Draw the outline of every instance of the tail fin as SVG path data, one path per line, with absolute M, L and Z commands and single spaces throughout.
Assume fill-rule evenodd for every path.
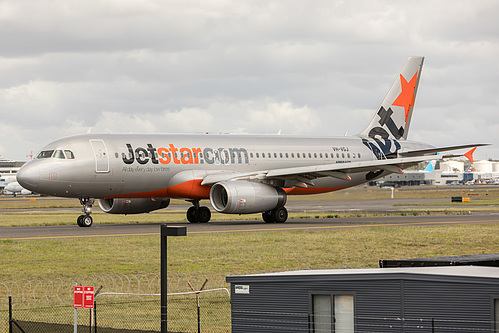
M 424 170 L 424 171 L 429 172 L 433 172 L 435 168 L 436 162 L 436 160 L 431 160 L 426 166 Z
M 382 103 L 379 109 L 366 129 L 358 135 L 372 138 L 379 137 L 386 139 L 407 139 L 408 132 L 421 73 L 424 57 L 409 57 Z

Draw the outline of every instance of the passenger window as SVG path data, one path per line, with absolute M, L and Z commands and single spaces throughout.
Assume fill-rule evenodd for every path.
M 283 154 L 281 152 L 280 154 L 280 158 L 283 158 Z
M 277 158 L 277 153 L 274 153 L 274 158 Z
M 259 153 L 256 153 L 256 158 L 259 158 Z
M 268 158 L 271 158 L 271 153 L 268 153 Z
M 317 158 L 317 153 L 314 153 L 314 158 Z
M 324 157 L 323 156 L 321 152 L 319 155 L 320 155 L 320 158 Z
M 250 158 L 253 158 L 253 153 L 250 153 Z
M 289 156 L 288 153 L 285 153 L 286 158 L 290 157 Z
M 291 157 L 294 158 L 294 153 L 291 153 Z
M 67 159 L 73 159 L 75 158 L 73 152 L 69 150 L 64 150 L 65 155 Z M 116 158 L 118 158 L 118 154 L 116 152 Z
M 361 158 L 361 154 L 359 152 L 358 154 L 358 158 Z
M 309 158 L 313 157 L 311 155 L 311 153 L 308 154 Z
M 350 158 L 350 153 L 347 153 L 347 157 Z
M 336 157 L 339 158 L 339 153 L 336 153 Z
M 54 151 L 55 150 L 48 150 L 46 151 L 42 151 L 38 154 L 37 159 L 48 158 L 50 158 L 52 155 Z
M 343 152 L 342 154 L 342 158 L 345 158 L 345 154 Z

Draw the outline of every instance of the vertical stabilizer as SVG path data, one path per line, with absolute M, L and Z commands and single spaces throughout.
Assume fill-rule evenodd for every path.
M 394 140 L 406 139 L 410 124 L 416 95 L 419 83 L 424 57 L 410 57 L 406 62 L 372 120 L 368 127 L 358 135 L 371 138 L 396 139 Z

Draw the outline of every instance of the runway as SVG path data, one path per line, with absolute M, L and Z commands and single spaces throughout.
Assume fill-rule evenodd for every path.
M 167 224 L 173 226 L 187 226 L 187 235 L 206 234 L 215 234 L 241 232 L 258 232 L 269 231 L 274 232 L 297 231 L 317 231 L 354 228 L 388 227 L 429 226 L 441 225 L 466 224 L 499 223 L 499 214 L 495 213 L 488 214 L 484 213 L 471 214 L 473 215 L 409 216 L 375 217 L 351 218 L 291 219 L 282 224 L 269 224 L 258 221 L 234 221 L 210 222 L 205 224 L 173 223 Z M 81 228 L 75 225 L 63 226 L 25 227 L 0 228 L 0 240 L 18 240 L 57 239 L 113 237 L 159 236 L 161 223 L 147 224 L 96 224 L 89 228 Z

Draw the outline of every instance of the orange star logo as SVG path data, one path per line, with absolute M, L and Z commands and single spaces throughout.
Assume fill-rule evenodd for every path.
M 392 105 L 397 106 L 404 107 L 405 111 L 405 122 L 407 123 L 408 118 L 411 107 L 414 105 L 415 98 L 414 93 L 416 87 L 418 71 L 412 78 L 408 83 L 402 75 L 400 75 L 402 91 L 395 101 L 394 101 Z

